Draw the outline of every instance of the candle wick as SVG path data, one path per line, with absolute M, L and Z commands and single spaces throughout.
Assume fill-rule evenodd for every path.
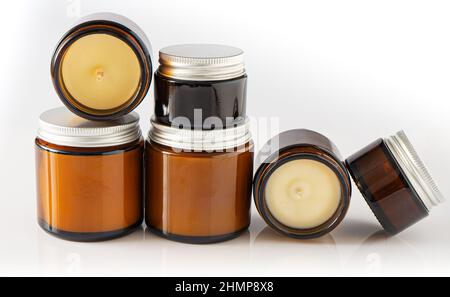
M 289 190 L 288 188 L 291 197 L 297 200 L 302 200 L 307 198 L 308 196 L 308 189 L 306 188 L 305 187 L 304 183 L 299 181 L 294 181 L 296 182 L 291 185 L 290 184 Z
M 104 76 L 104 72 L 102 68 L 98 68 L 96 71 L 96 77 L 97 81 L 102 81 Z

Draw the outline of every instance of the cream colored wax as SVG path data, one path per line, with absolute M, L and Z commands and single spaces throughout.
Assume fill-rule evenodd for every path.
M 270 212 L 278 221 L 286 226 L 297 229 L 307 229 L 317 227 L 324 223 L 332 217 L 338 209 L 341 197 L 341 186 L 338 177 L 329 167 L 318 161 L 306 159 L 301 159 L 287 162 L 275 170 L 271 175 L 266 185 L 265 194 L 266 203 Z
M 121 106 L 128 102 L 134 96 L 139 85 L 141 72 L 138 58 L 130 46 L 118 38 L 107 34 L 92 34 L 80 38 L 69 47 L 63 58 L 61 68 L 62 80 L 68 92 L 81 104 L 89 108 L 100 110 L 107 110 L 116 108 Z

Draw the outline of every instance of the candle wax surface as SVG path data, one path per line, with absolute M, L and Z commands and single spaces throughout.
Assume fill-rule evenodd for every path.
M 80 38 L 73 43 L 67 50 L 62 60 L 61 69 L 62 80 L 67 90 L 78 103 L 86 107 L 97 110 L 109 110 L 122 106 L 132 99 L 138 89 L 141 77 L 141 71 L 139 61 L 136 55 L 131 47 L 123 41 L 113 36 L 106 34 L 92 34 Z
M 335 172 L 330 168 L 324 164 L 318 161 L 307 159 L 301 159 L 287 162 L 275 170 L 270 176 L 265 189 L 265 197 L 266 203 L 270 212 L 280 223 L 291 228 L 298 229 L 308 229 L 320 226 L 332 217 L 338 209 L 341 198 L 341 185 Z

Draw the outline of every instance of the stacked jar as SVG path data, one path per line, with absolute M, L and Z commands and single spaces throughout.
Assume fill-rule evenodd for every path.
M 251 189 L 253 169 L 253 145 L 249 130 L 249 121 L 246 115 L 246 85 L 247 81 L 242 50 L 230 46 L 198 44 L 172 46 L 162 49 L 159 54 L 160 65 L 155 74 L 155 113 L 151 121 L 151 128 L 146 142 L 145 155 L 145 217 L 147 226 L 156 234 L 172 240 L 193 243 L 210 243 L 232 239 L 248 229 L 250 222 Z
M 144 33 L 131 21 L 119 15 L 111 14 L 94 14 L 84 18 L 66 33 L 58 44 L 51 63 L 51 73 L 56 92 L 65 106 L 46 111 L 40 116 L 38 133 L 35 142 L 36 155 L 37 207 L 39 225 L 49 233 L 65 239 L 77 241 L 98 241 L 122 236 L 141 226 L 143 219 L 143 158 L 144 142 L 139 125 L 139 115 L 133 111 L 143 100 L 149 89 L 152 77 L 151 47 Z

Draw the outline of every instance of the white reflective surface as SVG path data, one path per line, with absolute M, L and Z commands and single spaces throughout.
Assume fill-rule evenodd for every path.
M 449 5 L 446 1 L 417 2 L 405 1 L 380 1 L 369 3 L 358 1 L 286 1 L 252 1 L 232 0 L 216 1 L 221 9 L 213 8 L 208 0 L 183 1 L 139 1 L 98 0 L 70 1 L 50 0 L 30 1 L 21 0 L 2 3 L 2 40 L 0 53 L 0 275 L 173 275 L 178 276 L 313 275 L 450 275 L 450 202 L 436 207 L 428 218 L 396 237 L 386 238 L 355 186 L 350 210 L 343 224 L 331 234 L 319 240 L 302 242 L 278 236 L 268 229 L 255 212 L 249 233 L 235 240 L 219 244 L 198 246 L 170 242 L 142 230 L 120 239 L 107 242 L 87 244 L 62 241 L 46 234 L 37 226 L 35 211 L 34 141 L 39 113 L 61 105 L 51 85 L 49 69 L 51 54 L 60 36 L 81 15 L 102 11 L 122 13 L 136 22 L 145 30 L 155 49 L 178 43 L 206 42 L 230 44 L 244 49 L 249 80 L 248 112 L 253 121 L 262 117 L 279 117 L 279 129 L 307 128 L 319 131 L 334 141 L 344 156 L 348 156 L 377 138 L 387 136 L 404 129 L 446 197 L 450 197 L 449 169 L 450 165 L 450 39 L 446 37 L 450 26 Z M 148 130 L 153 101 L 151 93 L 138 109 L 144 133 Z M 271 136 L 255 134 L 258 147 Z
M 252 227 L 249 232 L 234 240 L 220 244 L 208 245 L 188 245 L 165 240 L 141 229 L 126 237 L 111 241 L 98 243 L 77 243 L 60 240 L 49 235 L 43 231 L 31 220 L 22 223 L 24 228 L 2 229 L 2 237 L 10 239 L 0 247 L 0 275 L 49 275 L 82 276 L 86 275 L 175 276 L 246 276 L 250 275 L 271 276 L 319 276 L 346 275 L 369 276 L 398 275 L 448 275 L 450 271 L 449 237 L 427 231 L 440 220 L 436 217 L 423 223 L 400 236 L 389 238 L 379 228 L 371 217 L 364 220 L 355 220 L 351 217 L 335 232 L 320 239 L 304 242 L 279 236 L 267 227 L 255 216 Z

